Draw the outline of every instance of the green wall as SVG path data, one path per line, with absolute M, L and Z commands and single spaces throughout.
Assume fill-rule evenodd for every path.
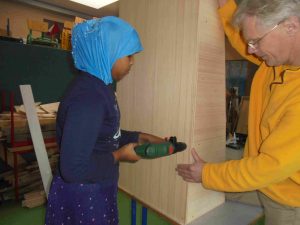
M 19 89 L 19 85 L 24 84 L 30 84 L 32 87 L 34 97 L 36 102 L 40 101 L 44 103 L 59 101 L 65 89 L 74 76 L 74 75 L 79 74 L 73 66 L 71 52 L 63 50 L 40 46 L 26 45 L 18 43 L 4 41 L 0 41 L 0 90 L 11 91 L 15 92 L 15 100 L 17 105 L 22 103 Z

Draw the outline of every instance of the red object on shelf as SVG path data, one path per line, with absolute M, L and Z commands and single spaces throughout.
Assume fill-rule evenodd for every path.
M 14 94 L 12 91 L 10 94 L 10 105 L 11 121 L 11 130 L 10 135 L 11 141 L 11 145 L 14 145 Z
M 1 91 L 1 113 L 5 111 L 6 98 L 6 94 L 5 91 Z

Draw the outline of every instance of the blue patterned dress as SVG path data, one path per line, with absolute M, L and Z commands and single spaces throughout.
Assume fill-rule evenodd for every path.
M 66 92 L 60 103 L 57 117 L 56 132 L 60 155 L 59 167 L 51 185 L 48 201 L 45 225 L 118 225 L 117 196 L 117 186 L 119 174 L 119 164 L 115 162 L 112 152 L 129 143 L 138 141 L 139 132 L 127 132 L 120 129 L 120 114 L 116 98 L 111 86 L 113 79 L 111 72 L 114 64 L 119 59 L 140 52 L 143 48 L 136 30 L 127 22 L 117 17 L 110 16 L 99 19 L 93 19 L 76 25 L 72 31 L 72 53 L 75 67 L 84 73 L 76 77 Z

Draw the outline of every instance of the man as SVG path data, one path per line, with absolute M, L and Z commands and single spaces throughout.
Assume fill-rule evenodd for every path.
M 248 138 L 245 146 L 243 159 L 229 161 L 221 163 L 206 163 L 198 155 L 194 149 L 191 150 L 195 162 L 191 164 L 179 164 L 176 169 L 185 181 L 192 182 L 201 182 L 205 188 L 219 191 L 232 192 L 243 192 L 257 190 L 260 199 L 264 207 L 266 219 L 265 225 L 300 225 L 300 219 L 300 18 L 300 0 L 245 0 L 237 7 L 234 0 L 219 0 L 219 11 L 226 35 L 233 46 L 242 56 L 259 66 L 252 83 L 250 98 L 248 125 Z M 235 27 L 231 25 L 232 21 Z

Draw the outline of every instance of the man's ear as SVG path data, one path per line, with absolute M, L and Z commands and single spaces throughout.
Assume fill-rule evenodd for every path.
M 300 21 L 298 17 L 296 16 L 292 16 L 290 17 L 283 22 L 283 24 L 288 35 L 292 35 L 292 36 L 296 34 L 296 33 L 300 31 Z

